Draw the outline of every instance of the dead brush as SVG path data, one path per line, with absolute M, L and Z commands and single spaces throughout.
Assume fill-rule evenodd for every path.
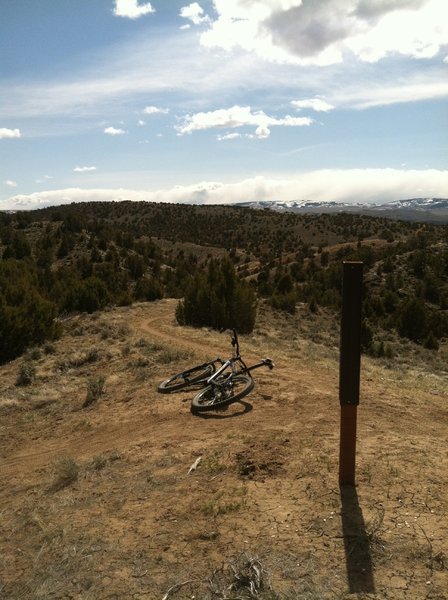
M 385 548 L 385 544 L 381 534 L 382 532 L 385 514 L 385 509 L 382 507 L 378 507 L 376 513 L 366 524 L 366 533 L 370 547 L 378 553 L 384 552 Z
M 72 457 L 62 457 L 53 464 L 53 481 L 47 490 L 53 493 L 62 489 L 74 483 L 78 478 L 80 467 Z
M 168 364 L 180 360 L 186 359 L 191 357 L 191 352 L 186 350 L 176 349 L 171 346 L 157 342 L 151 341 L 141 337 L 134 344 L 135 347 L 140 349 L 143 354 L 152 356 L 157 355 L 157 362 L 161 362 L 163 364 Z
M 243 553 L 232 558 L 227 565 L 224 565 L 215 571 L 209 581 L 209 588 L 213 598 L 224 600 L 230 599 L 235 600 L 267 600 L 277 597 L 272 594 L 272 589 L 268 579 L 268 575 L 259 559 Z

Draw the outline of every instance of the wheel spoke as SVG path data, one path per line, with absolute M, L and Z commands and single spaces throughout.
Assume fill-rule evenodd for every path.
M 241 374 L 237 375 L 230 374 L 214 382 L 197 395 L 192 402 L 192 412 L 198 412 L 216 409 L 227 406 L 243 397 L 253 389 L 254 382 L 250 376 Z

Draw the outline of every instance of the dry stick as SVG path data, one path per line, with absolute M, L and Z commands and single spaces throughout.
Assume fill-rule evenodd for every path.
M 196 470 L 202 460 L 202 456 L 199 456 L 190 467 L 188 471 L 188 474 Z
M 430 557 L 429 563 L 430 565 L 430 569 L 431 577 L 433 574 L 433 546 L 431 541 L 423 527 L 422 527 L 420 523 L 417 524 L 421 530 L 428 544 Z
M 169 588 L 165 595 L 163 596 L 162 600 L 167 600 L 171 594 L 177 591 L 184 586 L 199 580 L 197 580 L 191 579 L 193 580 L 188 580 L 184 582 L 178 583 Z

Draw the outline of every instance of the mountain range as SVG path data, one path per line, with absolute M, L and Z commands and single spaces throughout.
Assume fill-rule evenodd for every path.
M 412 198 L 378 204 L 367 203 L 319 202 L 307 200 L 283 202 L 279 201 L 256 201 L 240 202 L 235 205 L 253 209 L 270 210 L 279 212 L 310 213 L 353 213 L 374 216 L 379 216 L 414 221 L 420 221 L 442 223 L 448 223 L 448 198 Z

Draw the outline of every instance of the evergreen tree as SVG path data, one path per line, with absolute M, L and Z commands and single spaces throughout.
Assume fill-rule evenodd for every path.
M 401 336 L 416 342 L 420 341 L 425 335 L 427 327 L 427 317 L 424 304 L 422 300 L 418 298 L 410 298 L 402 303 L 398 308 L 398 331 Z
M 54 339 L 59 333 L 59 328 L 55 320 L 56 314 L 56 306 L 42 297 L 37 288 L 38 280 L 35 271 L 31 265 L 22 261 L 9 260 L 0 262 L 0 364 L 18 356 L 29 346 L 42 343 L 47 339 Z
M 207 276 L 202 272 L 198 272 L 190 279 L 186 289 L 184 299 L 179 303 L 176 313 L 178 323 L 196 326 L 210 326 L 216 329 L 226 328 L 234 328 L 243 334 L 252 331 L 255 322 L 256 306 L 255 295 L 249 284 L 237 278 L 232 261 L 228 257 L 219 261 L 212 259 L 209 264 Z
M 135 298 L 138 300 L 154 301 L 163 297 L 162 287 L 159 281 L 153 278 L 141 277 L 137 282 L 135 287 L 134 294 Z

